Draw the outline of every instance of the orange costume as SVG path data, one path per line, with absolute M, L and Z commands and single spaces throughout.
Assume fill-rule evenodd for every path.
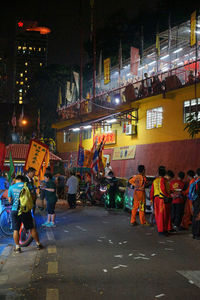
M 145 176 L 139 174 L 134 176 L 129 180 L 130 184 L 134 186 L 134 192 L 133 196 L 134 200 L 131 217 L 131 224 L 137 223 L 136 222 L 136 215 L 139 207 L 139 213 L 140 223 L 143 224 L 147 224 L 145 217 L 145 207 L 146 201 L 145 186 L 147 181 Z
M 168 184 L 167 180 L 163 177 L 157 177 L 153 182 L 151 189 L 150 196 L 150 200 L 155 203 L 154 204 L 155 220 L 156 220 L 157 228 L 159 233 L 164 233 L 171 230 L 172 229 L 171 222 L 171 203 L 164 203 L 164 196 L 168 197 L 170 196 L 168 192 Z
M 182 193 L 187 197 L 187 199 L 185 203 L 184 214 L 182 220 L 181 227 L 186 228 L 184 229 L 188 229 L 190 224 L 193 222 L 191 222 L 192 210 L 192 202 L 188 197 L 190 186 L 194 181 L 195 183 L 195 179 L 194 178 L 190 180 L 187 190 Z

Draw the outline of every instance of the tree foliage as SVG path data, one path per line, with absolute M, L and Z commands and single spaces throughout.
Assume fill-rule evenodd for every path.
M 196 135 L 200 133 L 200 121 L 199 119 L 195 119 L 194 116 L 189 116 L 187 119 L 187 124 L 184 129 L 185 131 L 186 129 L 190 137 L 194 138 Z

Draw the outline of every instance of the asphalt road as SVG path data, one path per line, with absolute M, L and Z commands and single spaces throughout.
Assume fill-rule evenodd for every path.
M 41 239 L 46 249 L 36 252 L 34 242 L 20 254 L 13 254 L 11 245 L 7 252 L 7 257 L 4 261 L 0 273 L 0 299 L 58 300 L 89 300 L 104 299 L 113 300 L 117 299 L 138 300 L 142 299 L 185 300 L 200 299 L 200 241 L 193 240 L 190 232 L 185 232 L 163 237 L 158 236 L 155 227 L 143 226 L 131 227 L 129 223 L 130 215 L 122 211 L 107 211 L 103 208 L 95 207 L 78 208 L 74 210 L 69 210 L 63 207 L 57 211 L 57 228 L 44 229 L 40 226 L 44 219 L 44 215 L 37 218 Z

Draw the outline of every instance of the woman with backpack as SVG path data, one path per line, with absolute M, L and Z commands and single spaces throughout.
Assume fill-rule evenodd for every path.
M 56 189 L 56 185 L 54 181 L 52 179 L 52 174 L 48 173 L 47 172 L 44 176 L 44 179 L 46 183 L 46 185 L 45 187 L 41 187 L 45 192 L 45 198 L 47 202 L 47 210 L 48 214 L 47 221 L 41 226 L 51 227 L 55 227 L 55 207 L 57 200 Z

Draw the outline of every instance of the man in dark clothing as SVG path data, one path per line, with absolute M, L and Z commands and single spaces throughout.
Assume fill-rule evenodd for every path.
M 25 182 L 27 182 L 27 185 L 29 189 L 32 196 L 33 202 L 34 203 L 33 212 L 35 212 L 36 206 L 36 201 L 37 197 L 36 190 L 34 184 L 34 178 L 36 170 L 32 167 L 31 166 L 28 170 L 28 171 L 25 177 Z
M 200 221 L 199 217 L 200 211 L 200 168 L 198 168 L 196 172 L 196 173 L 198 177 L 196 181 L 196 191 L 198 196 L 196 200 L 193 203 L 193 213 L 192 226 L 192 230 L 193 238 L 199 240 L 200 240 Z
M 118 185 L 116 184 L 118 183 L 116 177 L 115 177 L 113 172 L 111 170 L 108 174 L 108 177 L 107 177 L 109 185 L 108 194 L 109 192 L 109 208 L 115 208 L 115 198 L 117 190 Z

